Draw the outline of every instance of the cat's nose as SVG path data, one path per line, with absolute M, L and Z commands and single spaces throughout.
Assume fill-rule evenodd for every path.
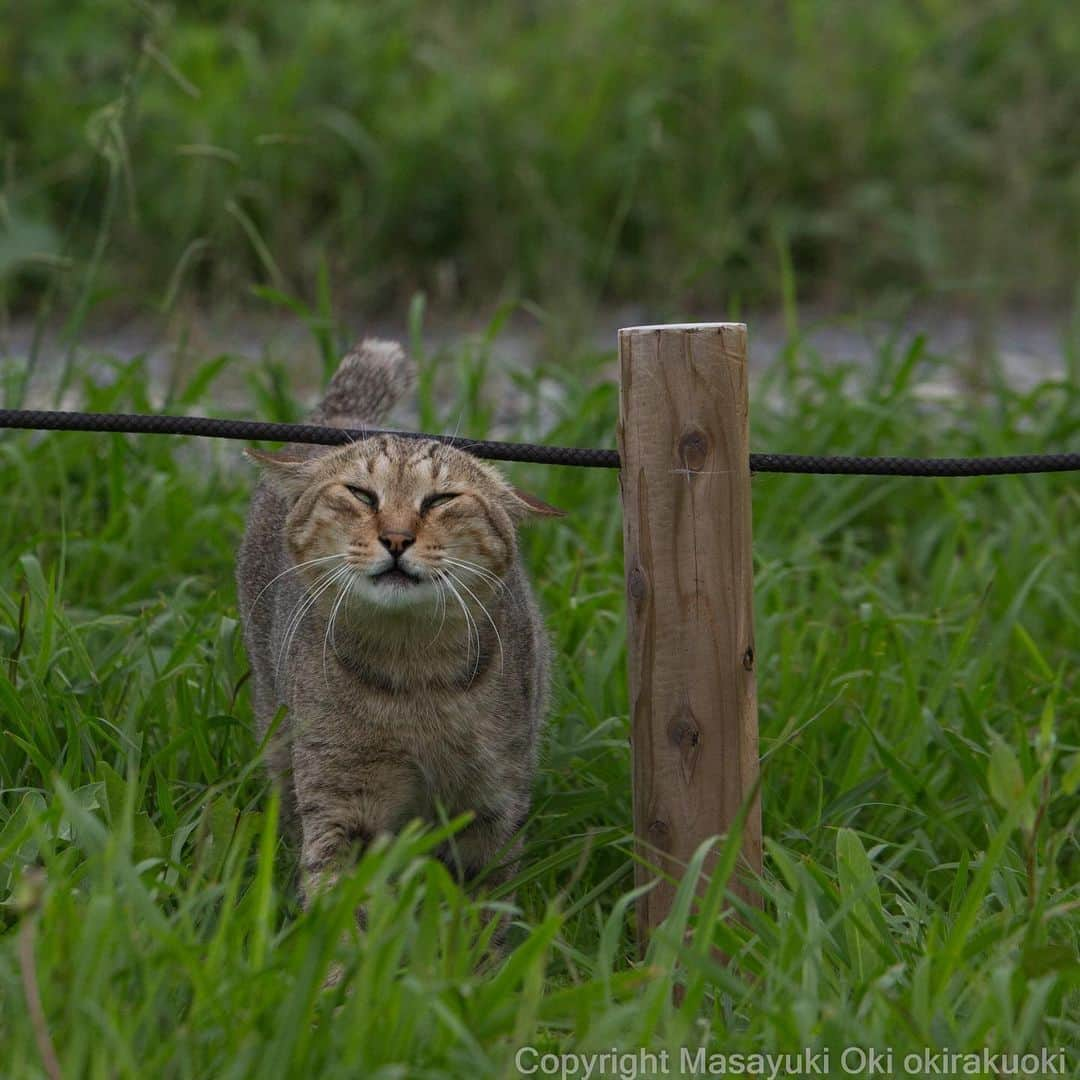
M 396 557 L 400 555 L 415 542 L 415 535 L 411 532 L 403 530 L 386 530 L 379 535 L 380 543 L 392 554 Z

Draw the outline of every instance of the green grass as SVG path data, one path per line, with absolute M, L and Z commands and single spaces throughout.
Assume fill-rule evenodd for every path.
M 851 1045 L 893 1047 L 897 1060 L 926 1046 L 1011 1051 L 1069 1047 L 1071 1070 L 1080 1052 L 1080 898 L 1076 833 L 1080 779 L 1080 564 L 1075 557 L 1080 490 L 1071 475 L 944 481 L 760 476 L 754 480 L 755 590 L 766 849 L 765 909 L 740 923 L 722 913 L 723 875 L 695 913 L 687 889 L 642 963 L 635 956 L 618 480 L 612 472 L 514 467 L 515 478 L 570 514 L 529 530 L 525 547 L 557 647 L 557 692 L 517 894 L 513 949 L 499 966 L 484 965 L 478 940 L 482 912 L 427 855 L 437 838 L 416 830 L 368 854 L 337 891 L 303 914 L 296 904 L 293 857 L 276 835 L 276 807 L 258 765 L 231 577 L 251 476 L 236 446 L 147 437 L 5 434 L 0 448 L 0 988 L 0 1074 L 11 1079 L 44 1075 L 20 966 L 20 942 L 30 945 L 47 1029 L 68 1077 L 508 1077 L 520 1045 L 562 1052 L 638 1047 L 773 1052 Z M 1080 448 L 1080 389 L 1064 379 L 1021 394 L 1001 387 L 961 402 L 926 404 L 916 387 L 940 365 L 916 344 L 882 354 L 871 371 L 826 370 L 799 346 L 753 390 L 753 446 L 757 450 L 961 455 Z M 597 375 L 607 356 L 540 372 L 567 391 L 562 418 L 542 431 L 526 416 L 518 435 L 587 446 L 612 444 L 616 390 Z M 489 416 L 479 378 L 461 377 L 459 400 L 426 393 L 423 422 L 483 434 Z M 144 409 L 145 371 L 118 364 L 112 386 L 82 386 L 90 409 Z M 252 416 L 296 407 L 253 365 Z M 175 408 L 212 408 L 213 381 L 170 403 Z M 364 897 L 371 930 L 351 932 L 351 909 Z M 319 991 L 335 960 L 347 968 L 341 988 Z
M 97 298 L 125 307 L 174 305 L 242 293 L 253 280 L 304 291 L 325 264 L 345 296 L 367 309 L 424 288 L 444 305 L 521 296 L 586 309 L 600 299 L 647 303 L 652 314 L 676 306 L 775 302 L 782 289 L 777 254 L 790 259 L 808 293 L 835 302 L 891 290 L 971 301 L 974 296 L 1073 299 L 1080 234 L 1075 118 L 1080 112 L 1080 16 L 1076 5 L 1049 0 L 941 1 L 784 0 L 764 14 L 735 0 L 579 3 L 574 0 L 391 0 L 375 5 L 332 0 L 210 0 L 181 4 L 119 0 L 37 0 L 8 6 L 0 49 L 0 281 L 11 303 L 29 309 L 44 290 L 78 291 L 93 266 Z

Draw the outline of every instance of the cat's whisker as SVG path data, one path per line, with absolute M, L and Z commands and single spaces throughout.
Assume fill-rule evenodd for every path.
M 439 587 L 439 593 L 441 601 L 441 608 L 440 625 L 438 633 L 441 634 L 447 615 L 447 603 L 445 586 L 440 582 Z
M 452 433 L 451 438 L 456 440 L 459 436 L 460 430 L 464 417 L 465 411 L 467 407 L 467 402 L 463 402 L 458 414 L 457 420 Z
M 263 586 L 252 603 L 253 610 L 264 594 L 271 586 L 281 579 L 308 566 L 337 559 L 344 559 L 346 554 L 334 554 L 326 556 L 319 557 L 296 564 L 279 573 Z
M 448 605 L 445 601 L 446 594 L 451 591 L 448 579 L 443 571 L 438 569 L 433 568 L 432 572 L 437 578 L 441 592 L 444 598 L 444 611 L 443 620 L 444 622 Z M 440 634 L 442 628 L 440 624 Z
M 351 572 L 351 568 L 347 566 L 340 566 L 329 572 L 329 576 L 324 579 L 320 579 L 320 583 L 309 590 L 294 609 L 294 614 L 290 619 L 286 632 L 281 652 L 277 661 L 276 670 L 279 675 L 281 667 L 289 653 L 296 635 L 303 620 L 325 592 L 327 592 L 340 577 Z
M 286 619 L 283 641 L 283 647 L 292 629 L 293 621 L 314 591 L 334 576 L 338 568 L 333 568 L 321 574 L 311 583 L 306 587 Z M 280 653 L 275 667 L 280 670 Z
M 333 579 L 339 572 L 342 567 L 333 567 L 320 573 L 309 583 L 304 588 L 300 598 L 290 613 L 290 617 L 287 621 L 287 626 L 291 623 L 292 617 L 296 612 L 300 605 L 304 603 L 311 595 L 325 583 Z
M 455 575 L 453 571 L 447 570 L 446 573 L 471 596 L 485 616 L 492 627 L 497 639 L 500 653 L 500 671 L 504 665 L 504 652 L 502 639 L 498 628 L 493 618 L 487 608 L 480 599 L 465 582 Z M 478 646 L 479 652 L 479 632 L 477 628 Z
M 311 603 L 325 584 L 329 583 L 338 571 L 338 567 L 319 578 L 303 593 L 290 613 L 287 619 L 281 647 L 276 661 L 275 668 L 276 673 L 280 674 L 282 664 L 290 649 L 295 627 L 299 625 Z
M 477 653 L 470 682 L 474 679 L 479 669 L 481 646 L 480 636 L 478 627 L 462 596 L 449 577 L 445 577 L 444 581 L 457 600 L 465 617 L 466 623 L 467 648 L 466 663 L 468 663 L 471 656 L 472 637 L 475 632 L 476 639 Z M 448 575 L 448 570 L 442 572 Z
M 493 597 L 500 603 L 515 603 L 514 598 L 497 578 L 494 582 L 485 577 L 481 577 L 473 569 L 452 564 L 457 574 L 475 575 L 479 577 L 479 582 L 490 589 Z M 479 588 L 478 584 L 474 582 L 474 587 Z
M 444 555 L 442 560 L 460 569 L 474 574 L 490 585 L 493 590 L 502 594 L 506 593 L 506 585 L 497 575 L 471 561 Z
M 429 579 L 435 590 L 440 602 L 438 610 L 443 611 L 442 602 L 444 595 L 443 587 L 437 576 L 437 572 L 433 569 L 428 569 Z M 432 643 L 437 639 L 442 628 L 442 621 L 432 638 L 429 640 L 428 644 Z M 437 608 L 433 607 L 431 612 L 429 621 L 434 622 Z
M 341 657 L 336 644 L 336 624 L 337 608 L 332 613 L 329 626 L 330 632 L 330 641 L 331 647 L 336 658 L 340 661 Z M 346 601 L 346 605 L 354 590 L 356 584 L 362 575 L 355 571 L 347 578 L 344 590 Z
M 443 562 L 452 566 L 460 573 L 475 575 L 482 582 L 490 588 L 493 594 L 497 595 L 501 601 L 507 594 L 506 587 L 504 583 L 492 573 L 474 563 L 443 555 Z M 456 578 L 464 588 L 465 583 Z
M 439 637 L 445 624 L 447 608 L 446 599 L 446 590 L 442 578 L 441 571 L 435 568 L 431 568 L 432 581 L 436 588 L 440 603 L 441 616 L 439 626 L 433 636 L 427 644 L 432 645 Z M 432 614 L 432 621 L 434 618 L 434 611 Z
M 334 574 L 317 592 L 313 593 L 294 623 L 292 631 L 284 650 L 283 659 L 286 659 L 299 630 L 303 620 L 317 604 L 320 598 L 332 589 L 336 582 L 349 574 L 349 567 L 341 567 Z
M 460 607 L 462 602 L 460 597 L 453 588 L 446 576 L 445 571 L 436 569 L 432 571 L 437 575 L 444 600 L 444 608 L 443 621 L 445 622 L 446 613 L 448 606 L 445 601 L 446 593 L 449 592 L 456 596 Z M 466 655 L 471 655 L 471 638 L 470 636 L 469 645 L 470 653 Z M 440 625 L 440 633 L 441 635 L 442 625 Z M 466 620 L 469 614 L 466 611 Z
M 345 576 L 345 581 L 333 606 L 325 629 L 322 656 L 324 679 L 329 691 L 329 681 L 327 665 L 327 644 L 331 641 L 336 657 L 337 653 L 336 645 L 332 639 L 335 622 L 340 608 L 348 595 L 353 583 L 353 574 L 350 567 L 350 573 Z

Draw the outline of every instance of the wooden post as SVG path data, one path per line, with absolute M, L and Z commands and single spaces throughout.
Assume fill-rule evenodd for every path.
M 639 856 L 678 879 L 687 860 L 706 837 L 726 832 L 755 786 L 759 767 L 752 611 L 752 570 L 746 327 L 737 322 L 633 327 L 619 330 L 621 487 L 624 516 L 624 552 L 627 589 L 629 682 L 632 723 L 634 820 Z M 662 881 L 639 904 L 639 939 L 642 944 L 670 910 L 675 889 Z M 743 871 L 761 872 L 760 804 L 756 798 L 744 825 Z M 757 894 L 735 883 L 735 889 L 752 904 Z M 638 883 L 654 876 L 638 862 Z

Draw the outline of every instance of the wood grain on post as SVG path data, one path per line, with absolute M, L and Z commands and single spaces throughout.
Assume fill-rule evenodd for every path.
M 639 856 L 677 879 L 696 848 L 709 836 L 726 832 L 755 787 L 759 766 L 752 607 L 752 570 L 746 329 L 742 323 L 638 326 L 619 330 L 621 483 L 624 517 L 624 552 L 627 589 L 629 682 L 632 723 L 634 817 Z M 675 888 L 662 881 L 639 904 L 639 937 L 642 944 L 670 910 Z M 760 804 L 756 797 L 744 825 L 742 871 L 761 872 Z M 757 893 L 733 882 L 733 889 L 755 904 Z M 639 884 L 655 876 L 639 862 Z

